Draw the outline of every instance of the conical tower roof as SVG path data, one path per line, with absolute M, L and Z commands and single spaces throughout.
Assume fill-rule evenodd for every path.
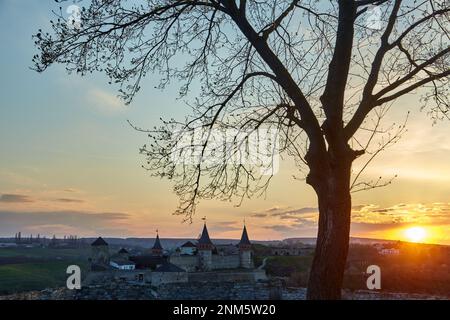
M 208 244 L 212 245 L 206 225 L 206 223 L 205 222 L 201 236 L 198 241 L 198 244 Z
M 161 243 L 160 244 L 159 234 L 157 234 L 155 242 L 152 248 L 152 249 L 161 250 L 163 249 Z
M 246 228 L 245 224 L 244 226 L 240 242 L 239 241 L 239 245 L 251 245 L 251 242 L 250 242 Z
M 108 242 L 107 244 L 106 242 L 102 237 L 98 237 L 91 245 L 92 246 L 108 246 Z

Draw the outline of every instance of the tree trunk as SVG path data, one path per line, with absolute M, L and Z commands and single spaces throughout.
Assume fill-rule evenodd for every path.
M 323 180 L 313 187 L 316 191 L 318 197 L 319 209 L 319 226 L 315 253 L 309 279 L 307 295 L 307 299 L 317 299 L 324 300 L 341 298 L 341 291 L 349 244 L 349 239 L 351 215 L 351 199 L 349 187 L 351 160 L 341 159 L 338 162 L 331 165 L 329 170 L 325 170 L 325 174 L 322 173 Z

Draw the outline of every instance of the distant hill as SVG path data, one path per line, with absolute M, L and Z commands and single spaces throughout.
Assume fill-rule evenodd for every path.
M 104 238 L 110 245 L 149 248 L 153 246 L 155 238 Z M 304 238 L 300 237 L 298 238 L 288 238 L 281 240 L 264 241 L 252 240 L 252 243 L 258 244 L 271 245 L 283 244 L 288 245 L 299 243 L 310 245 L 315 245 L 317 238 L 309 237 Z M 173 249 L 180 246 L 188 241 L 196 242 L 196 239 L 190 238 L 160 238 L 162 246 L 166 249 Z M 368 244 L 392 242 L 392 240 L 362 238 L 352 237 L 350 241 L 351 243 L 364 244 Z M 220 245 L 229 244 L 237 244 L 240 239 L 212 239 L 213 243 Z M 97 238 L 84 238 L 88 243 L 92 242 Z
M 353 244 L 369 244 L 367 245 L 378 243 L 386 243 L 396 241 L 396 240 L 377 239 L 367 238 L 351 237 L 350 239 L 350 243 Z M 315 245 L 316 241 L 316 238 L 311 237 L 305 238 L 300 237 L 298 238 L 287 238 L 282 240 L 281 242 L 288 244 L 301 243 L 311 245 Z
M 103 238 L 112 246 L 137 247 L 146 248 L 150 248 L 154 245 L 155 238 L 124 238 L 107 237 Z M 251 243 L 267 245 L 290 245 L 300 243 L 307 245 L 315 245 L 317 239 L 313 237 L 296 237 L 294 238 L 288 238 L 281 240 L 268 240 L 264 241 L 258 240 L 251 240 Z M 189 241 L 195 242 L 197 240 L 193 238 L 160 238 L 163 247 L 170 250 L 180 246 L 186 242 Z M 377 243 L 385 243 L 394 242 L 398 240 L 374 239 L 370 238 L 350 237 L 350 244 L 364 244 L 369 245 Z M 220 245 L 229 244 L 237 244 L 240 239 L 212 239 L 213 243 Z M 80 238 L 80 240 L 88 244 L 93 242 L 96 238 L 92 237 L 88 237 L 86 238 Z M 14 242 L 14 238 L 0 238 L 0 243 L 5 242 L 5 243 Z
M 155 238 L 111 238 L 105 237 L 104 239 L 108 244 L 116 246 L 139 247 L 146 248 L 150 248 L 154 245 Z M 160 238 L 161 244 L 164 249 L 173 249 L 178 247 L 188 241 L 195 242 L 197 239 L 189 238 Z M 239 239 L 211 239 L 214 244 L 222 245 L 227 244 L 238 244 Z M 255 240 L 251 243 L 266 244 L 266 245 L 273 244 L 277 244 L 281 241 L 259 241 Z M 86 242 L 91 243 L 97 238 L 83 238 Z

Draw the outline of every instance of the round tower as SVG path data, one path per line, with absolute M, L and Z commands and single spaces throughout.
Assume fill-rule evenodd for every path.
M 110 255 L 109 252 L 109 248 L 108 244 L 102 237 L 98 237 L 91 245 L 91 270 L 99 270 L 108 268 L 109 264 Z
M 212 269 L 212 253 L 213 245 L 210 239 L 207 228 L 205 222 L 201 236 L 198 241 L 197 246 L 199 259 L 199 263 L 201 270 L 206 271 L 208 271 Z
M 242 234 L 241 239 L 238 245 L 239 249 L 240 263 L 240 267 L 243 268 L 249 269 L 253 267 L 251 252 L 251 243 L 249 240 L 245 224 L 243 230 Z
M 119 256 L 124 259 L 127 260 L 129 259 L 129 253 L 125 248 L 121 248 L 118 252 Z

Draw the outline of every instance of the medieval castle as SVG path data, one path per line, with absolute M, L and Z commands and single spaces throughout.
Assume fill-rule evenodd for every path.
M 144 254 L 133 255 L 123 248 L 116 253 L 111 255 L 109 251 L 109 247 L 105 240 L 100 237 L 92 243 L 91 268 L 92 274 L 101 275 L 109 274 L 123 280 L 151 283 L 153 285 L 158 285 L 166 283 L 198 281 L 236 281 L 255 281 L 265 278 L 264 270 L 255 270 L 253 262 L 251 245 L 245 224 L 238 245 L 214 245 L 209 236 L 207 227 L 205 222 L 201 235 L 196 244 L 190 241 L 169 252 L 162 247 L 158 232 L 151 252 Z
M 216 246 L 211 242 L 206 225 L 205 223 L 203 229 L 201 236 L 198 240 L 197 244 L 195 245 L 190 242 L 184 244 L 173 254 L 169 258 L 170 263 L 178 266 L 189 272 L 196 271 L 208 271 L 220 269 L 233 269 L 240 268 L 249 269 L 253 268 L 253 264 L 251 250 L 251 244 L 248 237 L 246 227 L 244 226 L 240 242 L 237 246 L 228 245 L 222 246 L 218 245 Z M 186 248 L 192 248 L 189 252 Z

